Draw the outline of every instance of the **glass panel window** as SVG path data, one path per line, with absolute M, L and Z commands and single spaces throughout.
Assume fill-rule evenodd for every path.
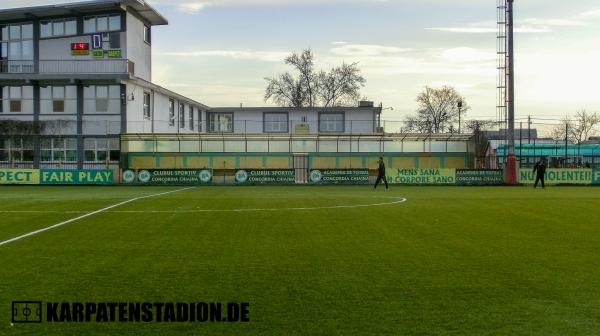
M 85 18 L 84 21 L 84 33 L 92 33 L 96 32 L 96 21 L 95 17 L 90 17 L 92 18 Z
M 21 26 L 19 25 L 13 25 L 9 27 L 10 33 L 10 39 L 13 40 L 20 40 L 21 38 Z
M 321 113 L 319 117 L 320 118 L 319 123 L 319 132 L 331 132 L 340 133 L 344 132 L 344 113 Z
M 121 30 L 121 16 L 119 15 L 109 16 L 109 29 L 110 31 L 114 31 Z
M 147 26 L 144 26 L 144 35 L 143 37 L 145 42 L 147 43 L 151 43 L 151 28 Z
M 33 25 L 31 24 L 26 24 L 21 26 L 21 39 L 33 39 Z
M 233 113 L 209 113 L 209 132 L 220 133 L 233 133 Z
M 288 113 L 264 113 L 264 133 L 288 133 Z
M 65 35 L 64 21 L 56 21 L 54 22 L 53 23 L 53 36 L 61 36 Z
M 41 22 L 40 30 L 41 38 L 51 37 L 52 35 L 52 26 L 50 22 Z
M 180 103 L 179 106 L 179 127 L 181 128 L 185 128 L 185 105 L 182 103 Z
M 175 126 L 175 104 L 174 100 L 169 100 L 169 125 L 171 126 Z
M 65 22 L 65 35 L 76 35 L 77 33 L 77 24 L 76 20 L 69 20 Z
M 97 17 L 96 25 L 97 31 L 101 32 L 106 31 L 108 31 L 108 17 Z
M 189 126 L 190 130 L 194 131 L 194 108 L 192 107 L 190 107 L 189 114 Z
M 143 114 L 144 118 L 149 119 L 151 118 L 151 97 L 150 93 L 146 92 L 144 92 L 143 101 Z
M 28 40 L 26 41 L 22 41 L 22 60 L 33 60 L 34 57 L 33 52 L 33 40 Z

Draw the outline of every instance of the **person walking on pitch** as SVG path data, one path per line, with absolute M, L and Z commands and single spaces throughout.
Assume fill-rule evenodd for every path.
M 534 188 L 537 188 L 539 182 L 541 182 L 542 188 L 545 189 L 545 177 L 546 167 L 545 163 L 543 159 L 540 159 L 540 161 L 538 161 L 534 167 L 533 172 L 536 176 L 535 185 L 534 183 Z
M 373 188 L 374 189 L 376 189 L 379 184 L 382 180 L 385 184 L 386 190 L 389 190 L 388 182 L 386 176 L 386 169 L 383 157 L 380 157 L 378 163 L 378 174 L 376 182 Z

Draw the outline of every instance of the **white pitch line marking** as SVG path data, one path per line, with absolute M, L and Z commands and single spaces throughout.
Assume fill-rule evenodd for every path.
M 179 189 L 161 193 L 138 197 L 115 204 L 92 212 L 87 213 L 83 215 L 51 226 L 27 233 L 20 236 L 9 239 L 4 241 L 0 241 L 0 246 L 1 246 L 23 239 L 46 231 L 57 228 L 64 225 L 86 218 L 94 215 L 99 213 L 106 212 L 111 209 L 139 200 L 149 198 L 161 196 L 174 193 L 191 189 L 195 187 L 190 187 L 188 188 Z
M 296 211 L 317 210 L 332 209 L 357 208 L 374 207 L 399 204 L 407 202 L 407 198 L 389 197 L 385 198 L 397 199 L 397 201 L 381 203 L 367 204 L 343 205 L 319 207 L 306 207 L 284 208 L 262 208 L 218 209 L 205 209 L 183 210 L 127 210 L 105 211 L 109 213 L 196 213 L 219 212 L 258 212 L 262 211 L 266 212 L 285 211 Z M 0 213 L 84 213 L 88 216 L 93 213 L 78 211 L 48 211 L 38 210 L 40 211 L 33 210 L 29 211 L 25 210 L 21 211 L 4 211 L 0 210 Z

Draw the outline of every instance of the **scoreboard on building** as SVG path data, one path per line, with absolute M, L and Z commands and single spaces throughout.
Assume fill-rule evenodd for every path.
M 90 53 L 90 47 L 89 43 L 71 43 L 71 54 L 74 55 L 89 55 Z

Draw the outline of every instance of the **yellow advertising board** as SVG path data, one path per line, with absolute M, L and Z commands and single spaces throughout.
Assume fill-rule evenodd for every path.
M 40 180 L 40 175 L 39 170 L 35 169 L 0 169 L 0 184 L 39 184 Z

